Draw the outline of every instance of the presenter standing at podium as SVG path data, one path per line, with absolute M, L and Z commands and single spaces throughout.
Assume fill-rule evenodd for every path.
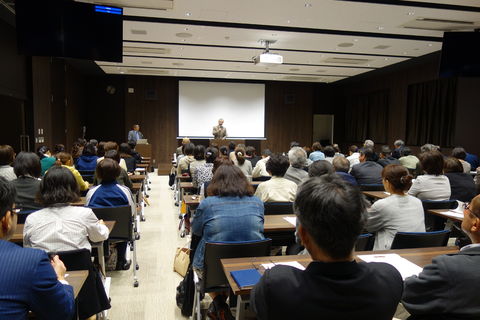
M 227 135 L 227 131 L 225 127 L 223 125 L 224 121 L 221 117 L 218 121 L 218 125 L 213 127 L 213 129 L 212 133 L 214 137 L 214 139 L 226 139 Z
M 136 124 L 132 126 L 133 130 L 129 131 L 128 136 L 128 142 L 133 142 L 137 143 L 137 140 L 142 139 L 143 139 L 143 134 L 139 131 L 140 127 L 138 124 Z

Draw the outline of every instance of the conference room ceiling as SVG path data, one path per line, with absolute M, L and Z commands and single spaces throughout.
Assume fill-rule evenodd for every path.
M 238 0 L 175 0 L 171 1 L 133 0 L 100 0 L 92 2 L 124 6 L 124 42 L 123 63 L 96 62 L 106 73 L 230 79 L 321 82 L 330 83 L 441 50 L 443 31 L 468 31 L 480 28 L 480 1 L 460 0 L 422 1 L 378 0 L 337 1 L 331 0 Z M 282 55 L 284 59 L 283 65 L 265 66 L 254 65 L 252 58 L 265 51 L 261 39 L 277 41 L 270 46 L 270 52 Z

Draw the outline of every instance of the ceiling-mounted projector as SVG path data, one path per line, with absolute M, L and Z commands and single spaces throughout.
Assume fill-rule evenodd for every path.
M 261 44 L 265 44 L 266 48 L 264 52 L 261 54 L 252 58 L 255 65 L 271 65 L 282 64 L 283 62 L 283 56 L 279 55 L 280 54 L 270 53 L 269 50 L 269 45 L 276 42 L 275 40 L 260 40 Z

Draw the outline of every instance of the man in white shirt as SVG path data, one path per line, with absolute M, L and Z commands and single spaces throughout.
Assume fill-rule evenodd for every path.
M 289 161 L 287 157 L 279 154 L 275 154 L 271 156 L 266 165 L 266 169 L 272 177 L 271 179 L 260 184 L 257 188 L 255 195 L 260 198 L 263 202 L 293 202 L 297 191 L 297 184 L 284 178 L 285 173 L 289 167 Z
M 269 159 L 270 159 L 271 151 L 268 149 L 264 149 L 262 153 L 262 159 L 258 161 L 253 170 L 252 175 L 253 178 L 263 177 L 267 177 L 271 175 L 266 171 L 266 164 Z
M 356 164 L 360 163 L 359 156 L 360 158 L 360 153 L 358 152 L 358 148 L 356 145 L 352 145 L 349 149 L 349 156 L 346 158 L 349 160 L 350 164 L 350 168 L 351 168 Z

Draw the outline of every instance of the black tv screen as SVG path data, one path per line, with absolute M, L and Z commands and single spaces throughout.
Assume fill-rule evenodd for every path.
M 480 32 L 445 32 L 444 35 L 441 55 L 440 72 L 439 71 L 441 77 L 451 77 L 455 76 L 476 77 L 480 76 Z
M 123 32 L 123 12 L 122 8 L 102 6 L 87 3 L 59 0 L 16 0 L 15 4 L 16 14 L 16 22 L 18 49 L 20 54 L 39 56 L 46 56 L 67 57 L 94 60 L 118 62 L 122 62 Z

